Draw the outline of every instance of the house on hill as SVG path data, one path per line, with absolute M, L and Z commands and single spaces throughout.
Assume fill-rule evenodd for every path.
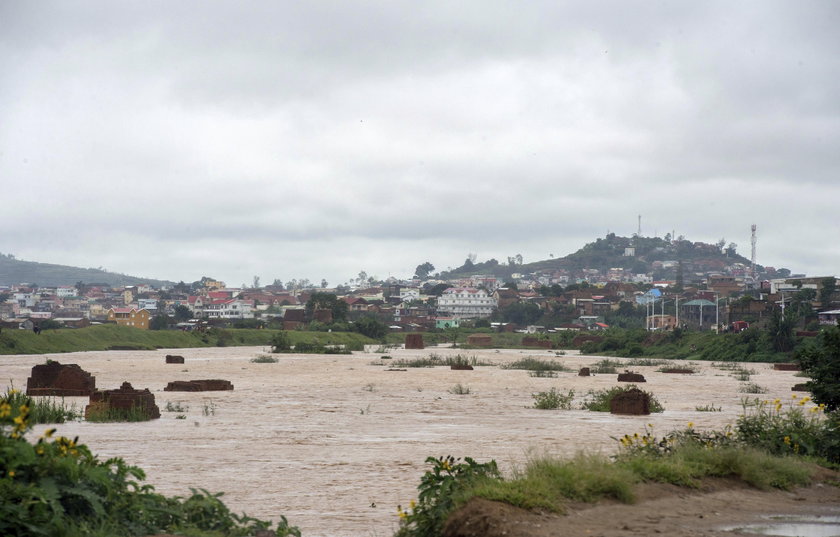
M 122 326 L 126 326 L 149 330 L 150 312 L 144 309 L 137 309 L 130 307 L 117 307 L 108 310 L 108 316 L 107 320 Z

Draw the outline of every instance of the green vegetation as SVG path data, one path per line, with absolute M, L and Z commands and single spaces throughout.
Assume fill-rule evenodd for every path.
M 394 537 L 436 537 L 440 535 L 446 517 L 456 506 L 464 501 L 470 488 L 487 478 L 499 478 L 499 473 L 495 461 L 480 464 L 467 456 L 463 462 L 451 456 L 436 458 L 430 457 L 425 460 L 433 468 L 425 473 L 418 488 L 419 492 L 418 501 L 413 503 L 406 509 L 398 505 L 398 514 L 401 520 L 400 528 Z
M 127 465 L 120 457 L 101 461 L 84 445 L 73 439 L 55 435 L 55 429 L 49 429 L 33 444 L 24 437 L 32 425 L 32 404 L 19 404 L 18 393 L 0 397 L 0 534 L 7 536 L 47 535 L 105 537 L 140 536 L 162 533 L 189 535 L 196 537 L 243 537 L 271 527 L 271 523 L 231 512 L 220 499 L 221 495 L 193 489 L 190 497 L 166 497 L 154 492 L 154 486 L 139 484 L 146 476 L 140 468 Z M 276 536 L 300 535 L 299 529 L 289 525 L 284 516 L 273 531 Z
M 86 421 L 99 423 L 110 422 L 132 422 L 149 421 L 150 417 L 144 409 L 138 406 L 133 406 L 129 409 L 117 408 L 106 405 L 98 405 L 92 404 L 87 411 Z
M 256 363 L 277 363 L 278 359 L 272 356 L 266 355 L 260 355 L 253 358 L 249 362 Z
M 448 390 L 449 393 L 457 395 L 466 395 L 470 394 L 471 390 L 468 386 L 463 385 L 460 383 L 458 383 Z
M 634 385 L 616 386 L 611 388 L 599 390 L 589 390 L 586 395 L 586 399 L 582 403 L 581 408 L 585 410 L 601 412 L 610 412 L 610 401 L 616 396 L 632 389 L 639 389 Z M 645 392 L 649 397 L 649 410 L 653 413 L 660 413 L 664 411 L 664 408 L 658 400 L 650 393 Z
M 659 437 L 649 427 L 642 433 L 628 434 L 616 439 L 620 445 L 618 454 L 611 458 L 599 455 L 580 454 L 566 460 L 549 457 L 535 458 L 509 478 L 500 477 L 495 461 L 480 464 L 466 457 L 464 464 L 451 457 L 426 459 L 433 467 L 421 478 L 420 500 L 407 508 L 397 507 L 401 522 L 397 537 L 437 536 L 450 513 L 475 496 L 523 508 L 562 513 L 568 501 L 591 502 L 608 499 L 629 503 L 635 500 L 637 483 L 656 482 L 697 488 L 705 477 L 734 478 L 760 489 L 788 489 L 810 483 L 817 471 L 816 461 L 826 465 L 840 463 L 840 424 L 836 413 L 825 415 L 825 406 L 809 405 L 808 399 L 797 399 L 785 408 L 778 399 L 772 407 L 759 401 L 745 401 L 745 412 L 734 429 L 727 428 L 722 431 L 697 431 L 690 422 L 686 429 L 674 431 Z
M 570 410 L 572 407 L 572 403 L 574 396 L 574 390 L 568 390 L 565 394 L 556 390 L 553 386 L 548 392 L 538 392 L 531 395 L 535 401 L 534 408 L 541 409 L 553 409 Z
M 716 407 L 712 404 L 708 404 L 710 405 L 695 406 L 695 410 L 699 412 L 720 412 L 722 411 L 722 407 L 718 406 L 719 407 Z
M 571 370 L 561 363 L 553 360 L 545 360 L 529 356 L 508 364 L 502 365 L 501 369 L 519 369 L 533 371 L 569 371 Z
M 767 393 L 768 390 L 764 387 L 758 384 L 753 382 L 743 383 L 739 388 L 739 393 L 756 394 L 760 394 Z
M 82 412 L 78 410 L 74 404 L 67 408 L 62 399 L 60 403 L 54 398 L 46 397 L 32 398 L 11 386 L 0 399 L 3 403 L 8 405 L 13 408 L 19 408 L 22 406 L 28 407 L 28 419 L 31 424 L 45 424 L 64 423 L 67 421 L 77 420 L 82 418 Z
M 313 332 L 291 331 L 278 331 L 271 338 L 271 353 L 280 353 L 323 354 L 349 354 L 353 351 L 360 351 L 364 349 L 364 345 L 373 343 L 373 341 L 365 336 L 357 333 L 341 332 Z
M 262 329 L 212 329 L 189 332 L 174 330 L 146 330 L 109 324 L 76 329 L 46 330 L 39 334 L 24 330 L 3 330 L 0 334 L 0 354 L 39 354 L 102 350 L 152 350 L 166 348 L 179 348 L 225 346 L 261 346 L 270 345 L 274 337 L 282 331 Z M 290 345 L 305 343 L 336 346 L 341 345 L 360 351 L 365 344 L 376 343 L 362 334 L 350 332 L 322 332 L 288 331 Z
M 186 412 L 189 407 L 181 403 L 173 403 L 168 400 L 165 406 L 165 411 L 170 412 Z
M 591 373 L 598 374 L 613 374 L 617 373 L 617 368 L 624 365 L 623 363 L 617 360 L 606 359 L 596 362 L 590 369 Z
M 453 357 L 448 357 L 444 358 L 433 352 L 428 358 L 401 359 L 394 360 L 392 367 L 414 368 L 418 368 L 444 366 L 470 366 L 474 367 L 481 366 L 493 366 L 493 363 L 481 361 L 475 356 L 468 357 L 461 354 L 458 354 Z
M 807 389 L 811 392 L 816 402 L 825 405 L 831 412 L 840 409 L 840 327 L 833 327 L 822 332 L 814 343 L 805 347 L 797 356 L 805 374 L 812 378 L 806 385 Z

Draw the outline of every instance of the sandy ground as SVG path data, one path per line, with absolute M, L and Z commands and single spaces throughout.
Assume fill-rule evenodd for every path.
M 588 390 L 616 386 L 616 374 L 579 377 L 576 370 L 602 359 L 542 351 L 462 351 L 453 349 L 389 350 L 390 362 L 374 352 L 345 355 L 276 355 L 278 363 L 253 363 L 249 360 L 266 352 L 261 346 L 200 349 L 92 352 L 51 355 L 0 357 L 0 379 L 24 388 L 32 366 L 49 358 L 65 363 L 76 363 L 95 376 L 98 389 L 115 389 L 125 380 L 154 392 L 163 418 L 145 423 L 102 424 L 79 422 L 60 425 L 59 434 L 77 436 L 102 458 L 117 456 L 146 470 L 148 483 L 164 494 L 188 495 L 190 486 L 225 493 L 225 502 L 236 511 L 275 521 L 282 513 L 307 536 L 387 536 L 397 529 L 396 506 L 414 499 L 426 456 L 470 456 L 481 462 L 492 458 L 507 472 L 536 454 L 570 455 L 578 451 L 614 453 L 618 444 L 611 437 L 642 432 L 648 423 L 660 434 L 693 422 L 695 428 L 720 428 L 732 423 L 741 412 L 741 382 L 709 363 L 694 363 L 699 373 L 688 375 L 658 373 L 655 367 L 632 367 L 647 378 L 644 388 L 655 395 L 667 411 L 643 417 L 616 416 L 579 410 L 553 411 L 533 409 L 532 392 L 574 389 L 579 401 Z M 427 357 L 433 352 L 443 356 L 462 354 L 499 365 L 529 356 L 554 359 L 574 370 L 552 378 L 534 378 L 525 371 L 489 366 L 458 372 L 443 367 L 387 371 L 396 359 Z M 756 372 L 749 380 L 768 389 L 763 399 L 791 399 L 791 386 L 803 380 L 766 364 L 746 364 Z M 235 391 L 192 393 L 162 391 L 168 381 L 219 378 L 233 382 Z M 186 364 L 164 364 L 165 354 L 183 354 Z M 449 393 L 458 382 L 471 390 L 467 396 Z M 185 412 L 166 412 L 167 402 L 188 407 Z M 721 408 L 721 412 L 702 412 L 695 408 L 708 405 Z M 67 398 L 83 407 L 88 398 Z

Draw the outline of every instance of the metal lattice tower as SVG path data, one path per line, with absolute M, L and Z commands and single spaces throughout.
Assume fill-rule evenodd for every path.
M 751 227 L 751 276 L 754 281 L 756 277 L 756 244 L 757 240 L 756 233 L 756 226 L 754 223 Z

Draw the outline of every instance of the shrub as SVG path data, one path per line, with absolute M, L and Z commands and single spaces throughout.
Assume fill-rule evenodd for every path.
M 23 405 L 29 408 L 29 419 L 31 424 L 41 424 L 62 423 L 82 418 L 82 412 L 78 410 L 73 403 L 69 408 L 65 406 L 64 402 L 59 403 L 53 398 L 44 398 L 34 399 L 13 388 L 8 388 L 6 392 L 0 400 L 14 408 L 18 408 Z
M 471 390 L 468 386 L 465 386 L 459 383 L 448 390 L 449 393 L 459 395 L 465 395 L 470 394 Z
M 286 331 L 280 331 L 274 335 L 271 341 L 271 352 L 276 353 L 287 352 L 291 350 L 291 339 Z
M 616 396 L 632 389 L 638 389 L 634 384 L 627 386 L 617 386 L 607 389 L 597 390 L 599 391 L 589 390 L 585 399 L 581 406 L 582 409 L 591 411 L 606 412 L 610 412 L 610 401 Z M 652 413 L 659 413 L 664 411 L 664 407 L 651 393 L 645 392 L 649 397 L 649 408 Z
M 251 359 L 250 362 L 255 363 L 277 363 L 278 359 L 274 357 L 267 355 L 261 355 Z
M 617 373 L 617 368 L 623 365 L 622 362 L 615 360 L 606 359 L 596 362 L 591 368 L 591 372 L 597 374 L 610 374 Z
M 569 371 L 569 369 L 562 363 L 552 360 L 544 360 L 530 356 L 502 366 L 503 369 L 520 369 L 532 371 Z
M 743 393 L 754 394 L 760 394 L 767 393 L 768 389 L 756 383 L 744 383 L 739 387 L 739 392 Z
M 564 394 L 552 387 L 548 392 L 540 392 L 532 394 L 532 396 L 535 401 L 534 408 L 541 409 L 555 409 L 570 410 L 572 401 L 574 397 L 574 391 L 570 390 Z
M 795 454 L 822 457 L 836 463 L 840 462 L 840 422 L 836 413 L 825 414 L 826 404 L 814 405 L 808 397 L 800 397 L 794 394 L 788 402 L 784 404 L 779 398 L 771 402 L 757 399 L 742 401 L 743 413 L 736 423 L 736 431 L 739 437 L 744 443 L 776 455 Z
M 478 463 L 471 458 L 465 457 L 463 462 L 451 456 L 436 458 L 429 456 L 426 460 L 433 468 L 425 473 L 418 488 L 419 494 L 417 502 L 412 502 L 407 509 L 398 505 L 398 513 L 400 517 L 400 527 L 395 537 L 435 537 L 439 536 L 447 516 L 462 502 L 467 491 L 481 480 L 499 478 L 499 474 L 496 462 Z

